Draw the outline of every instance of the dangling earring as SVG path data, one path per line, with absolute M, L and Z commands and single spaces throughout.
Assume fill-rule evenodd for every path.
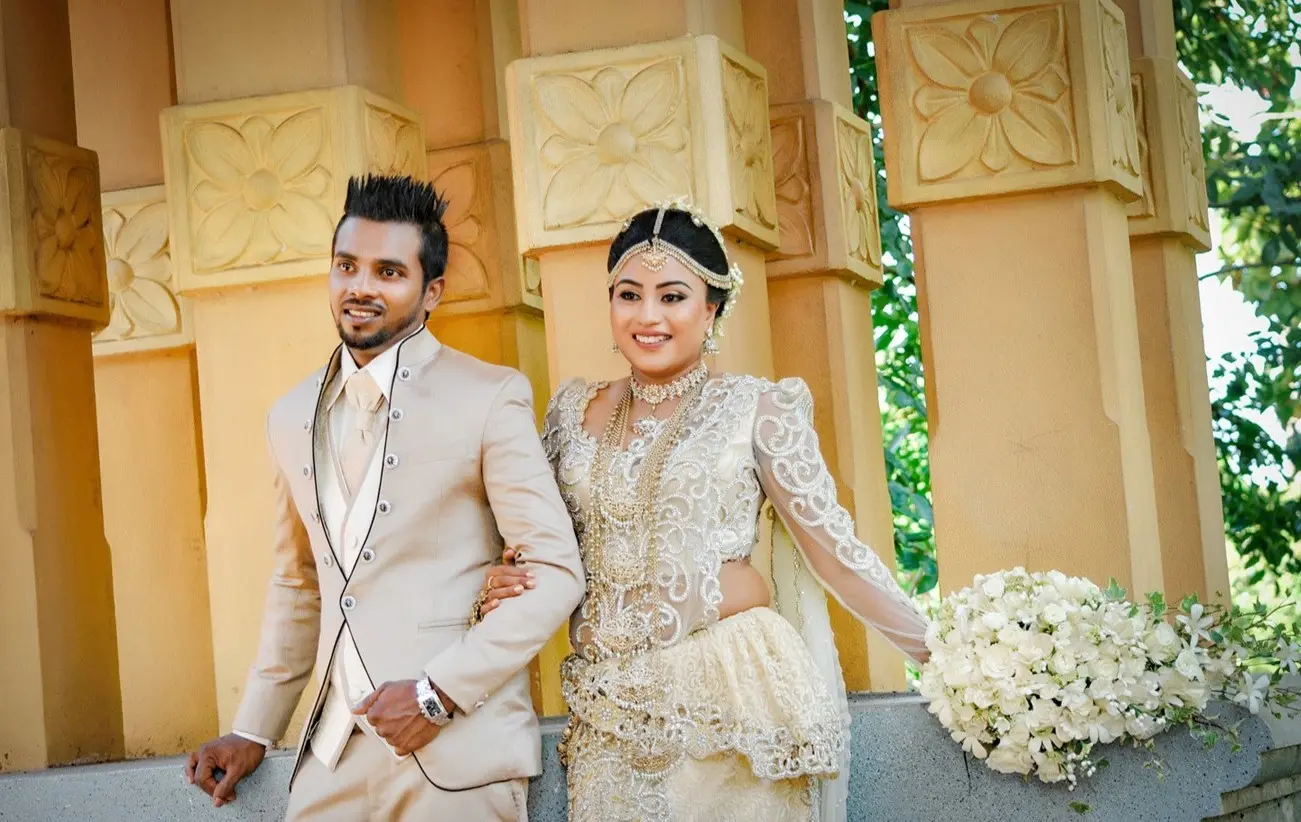
M 702 347 L 704 354 L 713 356 L 718 354 L 720 349 L 715 334 L 714 326 L 710 325 Z
M 611 353 L 620 354 L 621 350 L 617 343 L 618 342 L 612 342 L 611 347 Z

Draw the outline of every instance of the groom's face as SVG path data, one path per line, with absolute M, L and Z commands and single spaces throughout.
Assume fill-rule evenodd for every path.
M 331 307 L 340 337 L 361 366 L 420 326 L 439 301 L 443 286 L 441 277 L 425 285 L 420 261 L 421 237 L 416 226 L 407 223 L 381 222 L 353 217 L 342 222 L 336 234 L 330 280 Z

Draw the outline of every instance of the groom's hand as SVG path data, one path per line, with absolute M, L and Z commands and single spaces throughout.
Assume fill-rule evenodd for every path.
M 405 756 L 429 744 L 438 735 L 439 727 L 427 719 L 420 709 L 416 693 L 416 680 L 401 680 L 383 683 L 354 708 L 353 713 L 364 716 L 376 733 L 390 745 L 399 756 Z M 440 691 L 440 697 L 450 712 L 452 707 Z
M 204 744 L 197 752 L 190 754 L 185 769 L 186 780 L 199 787 L 212 798 L 215 808 L 236 800 L 236 786 L 246 776 L 254 771 L 264 759 L 265 749 L 262 745 L 234 734 L 229 734 Z M 213 773 L 217 770 L 224 771 L 223 777 L 218 781 Z

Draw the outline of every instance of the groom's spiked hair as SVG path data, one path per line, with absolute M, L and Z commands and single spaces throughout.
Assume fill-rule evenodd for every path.
M 364 177 L 350 177 L 348 184 L 343 215 L 338 224 L 352 216 L 377 222 L 396 222 L 412 224 L 418 229 L 422 240 L 419 256 L 425 286 L 444 275 L 448 256 L 448 236 L 442 219 L 448 203 L 429 182 L 417 180 L 409 176 L 384 176 L 368 174 Z

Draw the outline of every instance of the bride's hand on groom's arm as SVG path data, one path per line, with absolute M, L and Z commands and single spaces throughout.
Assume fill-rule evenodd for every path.
M 507 548 L 503 553 L 503 563 L 489 568 L 486 576 L 483 594 L 483 602 L 479 610 L 480 619 L 485 616 L 500 605 L 501 601 L 518 596 L 528 589 L 533 589 L 537 583 L 532 572 L 517 564 L 518 554 L 515 549 Z

